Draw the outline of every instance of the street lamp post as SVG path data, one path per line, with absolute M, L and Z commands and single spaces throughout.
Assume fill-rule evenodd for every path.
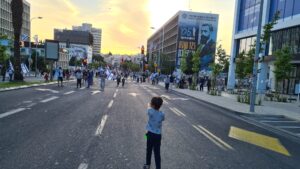
M 43 19 L 43 17 L 34 17 L 30 19 L 30 28 L 29 43 L 29 56 L 30 60 L 32 60 L 31 56 L 32 54 L 31 39 L 31 24 L 34 19 Z M 37 70 L 35 70 L 35 78 L 37 75 Z M 37 63 L 34 64 L 36 65 Z M 36 59 L 34 60 L 36 61 Z
M 260 50 L 260 44 L 261 34 L 262 18 L 263 10 L 264 0 L 261 0 L 260 5 L 260 9 L 259 18 L 257 34 L 256 39 L 256 47 L 254 60 L 253 71 L 252 89 L 251 93 L 250 102 L 250 112 L 255 112 L 255 105 L 256 97 L 257 79 L 257 74 L 258 74 L 257 70 L 258 64 L 257 62 L 259 58 Z

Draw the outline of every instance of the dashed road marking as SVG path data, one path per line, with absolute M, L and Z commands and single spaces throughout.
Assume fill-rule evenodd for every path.
M 5 113 L 1 114 L 0 115 L 0 119 L 11 115 L 14 114 L 18 113 L 22 111 L 26 110 L 26 108 L 20 108 L 12 110 L 11 110 Z
M 93 90 L 92 95 L 97 95 L 95 94 L 102 92 L 100 91 L 94 91 Z
M 97 129 L 95 133 L 95 136 L 100 136 L 101 135 L 103 130 L 108 117 L 108 115 L 104 115 L 101 120 L 101 122 Z
M 111 108 L 113 104 L 113 102 L 115 101 L 111 100 L 108 105 L 108 108 Z
M 86 163 L 81 163 L 78 168 L 79 169 L 87 169 L 88 168 L 88 164 Z
M 275 121 L 277 120 L 273 121 L 267 120 L 263 120 L 259 122 L 266 123 L 296 123 L 299 121 L 289 120 L 285 120 Z
M 60 97 L 54 96 L 52 97 L 51 97 L 47 99 L 40 101 L 42 103 L 46 103 L 59 98 Z
M 76 91 L 72 91 L 64 93 L 64 95 L 68 95 L 74 93 Z
M 55 90 L 49 89 L 38 88 L 35 90 L 40 91 L 47 91 L 51 92 L 55 94 L 59 93 L 60 92 Z
M 79 89 L 82 90 L 86 89 L 86 87 L 82 87 L 82 88 Z
M 118 93 L 114 93 L 114 96 L 112 97 L 116 98 L 117 94 Z
M 33 103 L 26 106 L 28 108 L 32 107 L 36 105 L 36 103 Z

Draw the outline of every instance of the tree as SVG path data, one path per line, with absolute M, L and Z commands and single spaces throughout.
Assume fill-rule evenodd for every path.
M 218 62 L 222 67 L 222 71 L 223 73 L 227 73 L 229 68 L 229 57 L 226 53 L 225 49 L 222 48 L 222 45 L 219 45 L 217 49 L 217 52 L 215 56 L 217 58 Z
M 187 64 L 186 60 L 187 56 L 186 50 L 184 50 L 182 54 L 180 65 L 180 68 L 183 73 L 185 73 L 186 72 L 188 68 L 186 67 L 188 67 Z
M 76 64 L 76 57 L 71 57 L 70 61 L 69 62 L 70 67 L 71 66 L 75 66 Z
M 276 86 L 278 92 L 279 89 L 279 83 L 281 83 L 285 80 L 290 78 L 290 73 L 292 69 L 292 63 L 291 65 L 292 56 L 290 48 L 287 46 L 286 46 L 281 49 L 276 51 L 275 54 L 276 59 L 274 63 L 275 69 L 273 72 L 275 73 L 276 83 L 277 81 Z
M 21 63 L 20 50 L 20 43 L 19 45 L 20 39 L 21 31 L 23 20 L 23 1 L 21 0 L 12 0 L 11 3 L 12 18 L 14 31 L 14 58 L 15 62 L 14 67 L 15 74 L 14 75 L 15 80 L 19 81 L 23 81 L 23 76 L 21 72 L 21 66 L 20 68 Z
M 6 62 L 9 58 L 8 54 L 7 56 L 7 51 L 8 47 L 6 46 L 4 46 L 0 45 L 0 65 L 5 65 Z M 0 33 L 0 41 L 3 40 L 8 40 L 8 37 L 5 35 L 1 35 Z
M 197 78 L 200 68 L 200 57 L 201 47 L 198 47 L 195 53 L 193 53 L 192 58 L 192 64 L 191 68 L 192 66 L 192 71 L 196 76 Z
M 246 77 L 250 77 L 252 74 L 252 70 L 254 62 L 255 50 L 255 49 L 253 46 L 250 51 L 247 52 L 249 53 L 245 53 L 245 51 L 242 51 L 236 59 L 236 74 L 239 80 L 240 83 L 242 79 L 243 81 Z M 241 87 L 241 83 L 237 84 Z

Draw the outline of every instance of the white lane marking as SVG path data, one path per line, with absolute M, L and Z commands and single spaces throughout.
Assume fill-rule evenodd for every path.
M 113 102 L 115 101 L 111 100 L 108 105 L 108 108 L 111 108 L 113 104 Z
M 175 113 L 180 115 L 178 116 L 186 117 L 186 115 L 182 112 L 176 108 L 175 107 L 171 107 L 173 108 L 169 108 Z
M 200 125 L 197 126 L 204 131 L 216 140 L 222 144 L 227 148 L 231 150 L 234 150 L 233 147 L 232 147 L 220 138 L 216 136 L 209 131 L 207 129 Z
M 112 97 L 116 98 L 117 94 L 118 93 L 114 93 L 114 96 Z
M 23 103 L 32 103 L 32 101 L 23 101 Z
M 134 93 L 127 93 L 130 95 L 134 97 L 135 97 L 140 94 Z
M 198 126 L 193 125 L 194 128 L 207 138 L 216 145 L 220 148 L 224 150 L 226 150 L 226 148 L 216 141 L 211 137 L 203 131 L 197 127 Z
M 74 93 L 76 91 L 72 91 L 64 93 L 64 95 L 68 95 Z
M 116 89 L 116 92 L 120 91 L 118 90 L 120 89 Z
M 279 128 L 288 129 L 296 129 L 300 128 L 300 126 L 278 126 Z
M 176 115 L 181 116 L 181 114 L 180 114 L 172 108 L 169 109 L 172 110 Z
M 273 121 L 263 120 L 259 122 L 266 123 L 296 123 L 299 121 L 288 120 L 290 121 L 283 121 L 285 120 L 281 121 Z
M 108 117 L 108 115 L 104 115 L 101 120 L 101 122 L 97 129 L 95 133 L 95 136 L 100 136 L 101 135 L 103 130 Z
M 35 103 L 33 103 L 28 105 L 25 107 L 29 108 L 34 106 L 35 105 L 37 104 Z
M 97 95 L 95 94 L 102 92 L 100 91 L 94 91 L 93 90 L 92 95 Z
M 163 100 L 163 103 L 168 104 L 170 103 L 165 100 Z
M 88 168 L 88 164 L 86 163 L 81 163 L 78 168 L 79 169 L 87 169 Z
M 52 97 L 51 97 L 47 99 L 40 101 L 41 103 L 45 103 L 59 98 L 59 97 L 54 96 Z
M 82 88 L 79 89 L 81 90 L 86 89 L 86 87 L 82 87 Z
M 26 108 L 20 108 L 12 110 L 11 110 L 5 113 L 1 114 L 0 115 L 0 119 L 8 116 L 14 114 L 18 113 L 22 111 L 26 110 Z
M 55 90 L 49 89 L 38 88 L 35 90 L 42 91 L 48 91 L 56 94 L 60 92 Z

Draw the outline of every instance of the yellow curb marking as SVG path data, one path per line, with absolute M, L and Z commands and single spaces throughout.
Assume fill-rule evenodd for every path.
M 242 141 L 258 146 L 275 152 L 280 153 L 287 156 L 291 156 L 289 152 L 287 150 L 280 142 L 277 138 L 275 138 L 267 136 L 253 132 L 245 130 L 235 127 L 231 126 L 230 130 L 229 137 Z

